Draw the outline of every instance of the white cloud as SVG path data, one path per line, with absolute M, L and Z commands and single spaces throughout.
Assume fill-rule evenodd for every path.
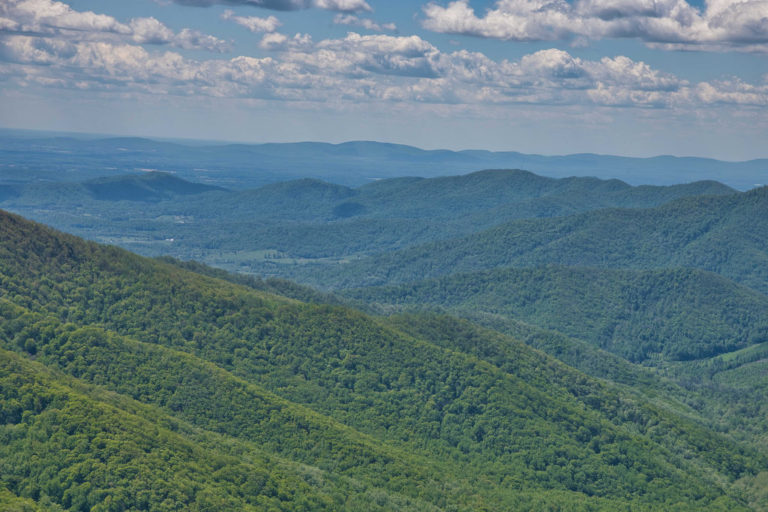
M 135 18 L 124 24 L 111 16 L 74 10 L 64 3 L 52 0 L 3 0 L 0 4 L 0 36 L 4 33 L 27 34 L 61 38 L 73 41 L 83 40 L 116 42 L 121 41 L 132 41 L 139 44 L 149 44 L 166 45 L 187 49 L 199 49 L 218 52 L 226 51 L 230 45 L 224 41 L 188 28 L 176 33 L 155 18 Z
M 14 20 L 2 17 L 0 17 L 0 32 L 14 32 L 20 30 L 20 24 Z
M 263 36 L 259 46 L 264 49 L 271 50 L 275 50 L 282 47 L 286 44 L 289 39 L 286 35 L 279 33 L 268 33 Z
M 350 32 L 344 39 L 328 40 L 321 41 L 310 51 L 296 51 L 285 55 L 290 59 L 316 65 L 322 61 L 323 65 L 330 65 L 333 69 L 346 74 L 356 76 L 370 72 L 379 74 L 418 77 L 436 77 L 439 73 L 437 68 L 440 52 L 432 45 L 417 36 L 399 37 L 383 35 L 362 35 Z
M 700 102 L 707 104 L 736 104 L 745 105 L 768 106 L 768 83 L 755 85 L 746 83 L 738 79 L 726 81 L 720 81 L 713 83 L 703 83 L 699 84 L 694 88 L 693 93 Z
M 0 5 L 0 14 L 15 21 L 17 25 L 16 30 L 25 32 L 46 33 L 53 33 L 64 31 L 103 32 L 107 33 L 130 34 L 130 28 L 110 16 L 91 12 L 82 12 L 74 10 L 64 3 L 50 0 L 5 0 Z
M 175 36 L 174 32 L 155 18 L 137 18 L 131 20 L 129 24 L 132 34 L 133 41 L 142 44 L 168 44 Z
M 357 12 L 372 11 L 370 5 L 364 0 L 172 0 L 177 4 L 200 7 L 208 7 L 221 4 L 226 5 L 238 5 L 262 8 L 283 11 L 289 11 L 312 8 L 316 8 L 341 12 Z
M 379 24 L 369 18 L 361 18 L 355 15 L 349 14 L 337 14 L 332 21 L 336 24 L 360 27 L 369 30 L 378 32 L 391 31 L 396 31 L 398 27 L 393 23 L 389 23 Z
M 264 18 L 253 16 L 244 17 L 235 15 L 233 11 L 229 10 L 225 10 L 221 19 L 230 20 L 246 28 L 252 32 L 264 32 L 268 33 L 275 32 L 282 24 L 277 17 L 271 16 Z
M 231 59 L 194 60 L 170 51 L 158 51 L 134 44 L 99 41 L 81 41 L 11 34 L 0 40 L 0 80 L 14 80 L 21 87 L 31 86 L 176 95 L 201 95 L 226 98 L 247 98 L 327 103 L 440 104 L 452 108 L 476 107 L 492 109 L 510 105 L 535 105 L 629 107 L 696 111 L 712 105 L 768 106 L 768 82 L 748 83 L 736 79 L 693 83 L 622 55 L 594 60 L 581 59 L 559 49 L 542 50 L 515 60 L 494 60 L 481 53 L 465 51 L 443 52 L 419 36 L 362 35 L 350 32 L 345 38 L 316 41 L 303 33 L 290 37 L 273 31 L 262 36 L 261 47 L 272 51 L 272 56 L 264 58 L 242 56 Z M 134 27 L 131 32 L 141 39 L 163 38 L 164 30 L 149 22 L 141 29 Z
M 185 49 L 204 49 L 222 53 L 227 51 L 231 48 L 231 44 L 216 37 L 193 30 L 188 28 L 184 28 L 173 38 L 168 42 L 173 46 Z
M 450 1 L 446 6 L 432 2 L 423 7 L 424 16 L 423 27 L 436 32 L 521 41 L 559 40 L 574 39 L 581 42 L 591 39 L 616 38 L 636 38 L 660 48 L 677 49 L 768 51 L 768 0 L 708 0 L 705 9 L 698 9 L 684 0 L 577 0 L 572 4 L 563 0 L 499 0 L 480 17 L 466 0 Z
M 316 7 L 329 10 L 344 12 L 353 12 L 372 11 L 369 5 L 363 0 L 315 0 L 311 3 Z

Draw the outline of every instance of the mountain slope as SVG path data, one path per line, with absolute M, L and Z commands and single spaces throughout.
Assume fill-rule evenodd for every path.
M 345 295 L 367 302 L 415 306 L 422 304 L 440 305 L 458 312 L 499 315 L 547 328 L 590 342 L 610 352 L 636 362 L 651 358 L 680 359 L 706 358 L 768 340 L 768 297 L 711 273 L 689 269 L 641 271 L 545 266 L 531 269 L 497 269 L 466 274 L 457 274 L 395 287 L 352 290 Z
M 426 461 L 399 453 L 330 419 L 290 403 L 215 366 L 193 356 L 156 345 L 138 342 L 95 327 L 76 328 L 71 324 L 62 324 L 52 317 L 31 313 L 8 302 L 0 301 L 0 330 L 5 348 L 35 355 L 36 360 L 85 381 L 162 408 L 167 413 L 202 428 L 253 443 L 262 450 L 323 470 L 354 477 L 362 486 L 377 486 L 384 495 L 388 487 L 395 497 L 403 482 L 390 478 L 393 473 L 420 483 L 431 492 L 437 491 L 430 482 L 442 478 Z M 407 497 L 398 498 L 407 503 Z
M 646 207 L 659 205 L 674 199 L 696 195 L 723 195 L 735 193 L 733 189 L 717 182 L 703 181 L 683 185 L 634 187 L 618 180 L 575 177 L 559 179 L 548 178 L 525 171 L 500 169 L 479 171 L 464 175 L 430 178 L 398 178 L 379 180 L 356 189 L 313 179 L 304 179 L 272 184 L 255 189 L 229 194 L 227 198 L 230 209 L 222 212 L 215 197 L 205 197 L 185 202 L 183 207 L 204 219 L 225 218 L 231 221 L 245 218 L 330 221 L 352 217 L 372 219 L 450 220 L 456 222 L 459 215 L 474 215 L 473 223 L 496 224 L 503 220 L 528 217 L 547 217 L 611 206 Z M 545 207 L 538 207 L 539 200 Z M 493 215 L 493 219 L 483 217 Z
M 198 195 L 223 190 L 219 187 L 190 182 L 164 172 L 141 172 L 143 173 L 97 178 L 79 183 L 61 182 L 39 182 L 9 187 L 9 197 L 3 198 L 22 208 L 28 207 L 61 210 L 89 209 L 90 215 L 101 215 L 98 204 L 115 206 L 115 202 L 126 201 L 138 203 L 134 205 L 126 204 L 121 207 L 141 211 L 150 204 Z
M 459 272 L 466 272 L 506 266 L 539 266 L 544 264 L 643 269 L 674 267 L 692 267 L 715 272 L 762 292 L 768 292 L 768 186 L 742 194 L 685 198 L 652 209 L 607 209 L 560 218 L 522 220 L 506 224 L 469 236 L 427 244 L 364 259 L 340 267 L 327 269 L 315 267 L 296 273 L 304 282 L 331 287 L 354 287 L 405 282 Z
M 288 402 L 327 417 L 374 441 L 396 465 L 419 459 L 439 471 L 408 475 L 384 465 L 377 477 L 400 486 L 398 493 L 440 508 L 504 510 L 522 508 L 614 509 L 624 506 L 645 510 L 672 508 L 739 510 L 746 503 L 731 491 L 731 481 L 753 477 L 768 464 L 765 457 L 706 428 L 703 423 L 658 407 L 591 379 L 516 341 L 508 341 L 516 357 L 494 362 L 466 346 L 444 347 L 428 336 L 406 334 L 382 321 L 345 308 L 307 305 L 191 273 L 114 248 L 87 243 L 4 213 L 0 215 L 0 294 L 15 308 L 27 308 L 35 317 L 28 326 L 11 315 L 5 328 L 7 344 L 77 377 L 162 407 L 165 415 L 198 421 L 203 428 L 220 428 L 223 434 L 240 436 L 236 428 L 205 420 L 208 408 L 194 389 L 184 398 L 186 383 L 173 381 L 179 373 L 162 368 L 164 357 L 127 357 L 131 352 L 184 351 L 204 364 L 179 356 L 202 371 L 217 365 L 210 373 L 244 391 L 262 388 Z M 350 477 L 366 475 L 366 459 L 337 469 Z M 450 489 L 454 492 L 431 492 L 429 484 Z M 332 460 L 336 449 L 320 445 Z M 62 325 L 45 326 L 48 317 Z M 135 342 L 160 346 L 154 350 Z
M 55 510 L 304 510 L 335 510 L 347 507 L 345 501 L 356 494 L 349 502 L 362 504 L 365 492 L 329 475 L 317 474 L 313 483 L 307 483 L 308 469 L 266 456 L 256 445 L 242 445 L 199 431 L 154 409 L 113 394 L 106 394 L 5 350 L 0 350 L 0 393 L 3 399 L 3 420 L 0 426 L 0 458 L 3 462 L 2 480 L 16 494 L 39 503 L 41 508 Z M 389 500 L 382 493 L 381 504 Z

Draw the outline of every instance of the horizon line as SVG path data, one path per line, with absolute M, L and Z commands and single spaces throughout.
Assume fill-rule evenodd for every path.
M 742 160 L 731 160 L 707 156 L 664 154 L 656 154 L 640 156 L 592 152 L 587 151 L 570 153 L 528 153 L 514 149 L 501 149 L 473 148 L 453 149 L 445 147 L 428 148 L 399 142 L 365 139 L 356 139 L 339 141 L 307 140 L 281 141 L 257 141 L 222 139 L 214 139 L 126 134 L 87 132 L 63 130 L 51 130 L 0 126 L 0 133 L 4 132 L 38 134 L 49 134 L 46 138 L 61 137 L 85 140 L 106 140 L 124 138 L 161 142 L 192 146 L 208 145 L 212 146 L 245 145 L 249 146 L 307 144 L 324 144 L 334 146 L 356 143 L 367 143 L 407 147 L 427 152 L 436 152 L 445 151 L 454 153 L 483 152 L 498 154 L 513 153 L 524 156 L 542 157 L 547 158 L 589 156 L 608 157 L 644 160 L 658 158 L 695 159 L 732 163 L 746 163 L 764 160 L 768 160 L 768 155 L 761 157 Z

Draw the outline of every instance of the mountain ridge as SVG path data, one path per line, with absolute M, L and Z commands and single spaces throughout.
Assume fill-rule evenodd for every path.
M 767 181 L 768 159 L 730 162 L 708 158 L 659 156 L 643 158 L 590 154 L 555 156 L 528 154 L 510 151 L 462 150 L 427 150 L 405 145 L 367 141 L 351 141 L 337 144 L 313 142 L 246 144 L 211 143 L 168 141 L 136 137 L 100 138 L 37 138 L 6 131 L 0 135 L 0 153 L 6 161 L 29 170 L 63 168 L 73 175 L 96 177 L 104 168 L 115 167 L 124 171 L 146 168 L 180 172 L 186 179 L 204 178 L 212 184 L 227 187 L 239 182 L 250 187 L 293 177 L 311 176 L 349 185 L 360 185 L 377 178 L 407 175 L 433 176 L 464 173 L 484 168 L 524 168 L 554 177 L 583 174 L 606 178 L 619 178 L 635 184 L 670 184 L 703 179 L 723 178 L 733 187 L 744 191 Z M 18 173 L 15 178 L 25 180 L 24 173 Z M 80 169 L 72 171 L 72 164 Z
M 2 207 L 81 236 L 122 246 L 148 256 L 168 255 L 182 259 L 194 259 L 233 270 L 289 277 L 292 266 L 315 261 L 334 265 L 338 261 L 465 235 L 515 219 L 564 216 L 598 208 L 619 206 L 651 207 L 692 194 L 732 194 L 736 191 L 719 183 L 703 181 L 685 185 L 634 187 L 617 180 L 600 180 L 596 178 L 549 178 L 518 170 L 487 170 L 460 176 L 433 178 L 399 178 L 382 180 L 355 188 L 310 178 L 271 184 L 245 191 L 211 189 L 176 181 L 164 188 L 151 183 L 158 176 L 168 180 L 179 178 L 156 173 L 110 178 L 113 202 L 94 197 L 85 186 L 72 183 L 44 183 L 11 186 L 16 191 L 0 203 Z M 130 185 L 139 178 L 142 187 Z
M 613 208 L 597 210 L 556 218 L 515 220 L 478 233 L 373 256 L 333 268 L 312 267 L 295 275 L 308 284 L 331 288 L 348 288 L 388 283 L 395 284 L 452 273 L 482 270 L 502 266 L 538 266 L 548 264 L 610 268 L 648 269 L 675 266 L 710 270 L 764 293 L 768 288 L 768 186 L 741 194 L 680 198 L 655 208 L 641 209 Z M 441 254 L 439 263 L 430 259 L 429 254 Z

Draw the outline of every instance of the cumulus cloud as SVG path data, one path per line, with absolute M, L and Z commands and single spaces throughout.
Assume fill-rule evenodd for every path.
M 238 5 L 263 8 L 272 10 L 287 11 L 315 8 L 341 12 L 357 12 L 372 11 L 370 5 L 364 0 L 172 0 L 176 3 L 181 5 L 201 7 L 209 7 L 215 5 Z
M 265 32 L 269 33 L 274 32 L 283 24 L 275 16 L 271 16 L 264 18 L 253 16 L 244 17 L 235 15 L 233 11 L 229 10 L 225 10 L 221 19 L 230 20 L 246 28 L 252 32 Z
M 0 3 L 0 15 L 14 21 L 14 29 L 21 32 L 50 33 L 69 30 L 74 31 L 130 34 L 130 28 L 126 25 L 107 15 L 76 11 L 64 3 L 50 0 L 8 0 Z
M 312 5 L 319 8 L 324 9 L 342 12 L 353 12 L 372 11 L 371 7 L 363 0 L 312 0 Z
M 185 49 L 199 49 L 217 52 L 225 51 L 231 46 L 227 42 L 191 29 L 184 29 L 177 34 L 155 18 L 135 18 L 126 23 L 121 22 L 111 16 L 91 12 L 76 11 L 66 4 L 52 0 L 6 0 L 0 3 L 0 34 L 21 34 L 54 37 L 70 40 L 132 41 L 139 44 L 167 45 Z
M 259 45 L 262 49 L 271 50 L 276 50 L 283 47 L 287 43 L 289 39 L 286 35 L 279 33 L 269 33 L 264 35 Z
M 364 28 L 364 29 L 378 32 L 391 31 L 396 31 L 398 27 L 393 23 L 389 23 L 379 24 L 369 18 L 361 18 L 355 15 L 347 14 L 337 14 L 333 20 L 334 24 L 353 26 Z
M 273 53 L 264 59 L 245 56 L 227 59 L 194 60 L 172 51 L 161 51 L 132 42 L 73 40 L 24 35 L 8 35 L 0 39 L 0 79 L 17 81 L 17 85 L 177 95 L 201 95 L 232 98 L 251 98 L 324 103 L 388 102 L 392 104 L 432 104 L 494 108 L 505 105 L 590 105 L 655 109 L 697 109 L 709 105 L 736 105 L 764 107 L 768 104 L 768 81 L 750 84 L 737 79 L 693 83 L 622 55 L 595 60 L 583 59 L 557 48 L 538 51 L 514 60 L 494 60 L 481 53 L 467 51 L 443 52 L 419 36 L 365 35 L 350 33 L 342 38 L 316 41 L 302 33 L 292 37 L 272 31 L 263 35 L 261 45 Z M 130 33 L 142 40 L 163 37 L 165 32 L 152 23 L 140 30 L 134 27 Z
M 387 75 L 394 75 L 416 77 L 437 77 L 440 73 L 438 68 L 440 52 L 431 44 L 417 36 L 399 37 L 383 35 L 362 35 L 355 33 L 350 33 L 343 39 L 327 40 L 321 41 L 309 51 L 302 49 L 287 54 L 286 58 L 317 66 L 330 66 L 336 71 L 349 75 L 356 76 L 370 72 Z
M 576 0 L 572 3 L 562 0 L 499 0 L 480 17 L 466 0 L 454 0 L 445 5 L 432 2 L 423 7 L 424 16 L 423 27 L 436 32 L 520 41 L 562 40 L 573 39 L 636 38 L 656 47 L 674 49 L 691 49 L 768 51 L 768 0 L 707 0 L 704 9 L 700 9 L 683 0 Z

